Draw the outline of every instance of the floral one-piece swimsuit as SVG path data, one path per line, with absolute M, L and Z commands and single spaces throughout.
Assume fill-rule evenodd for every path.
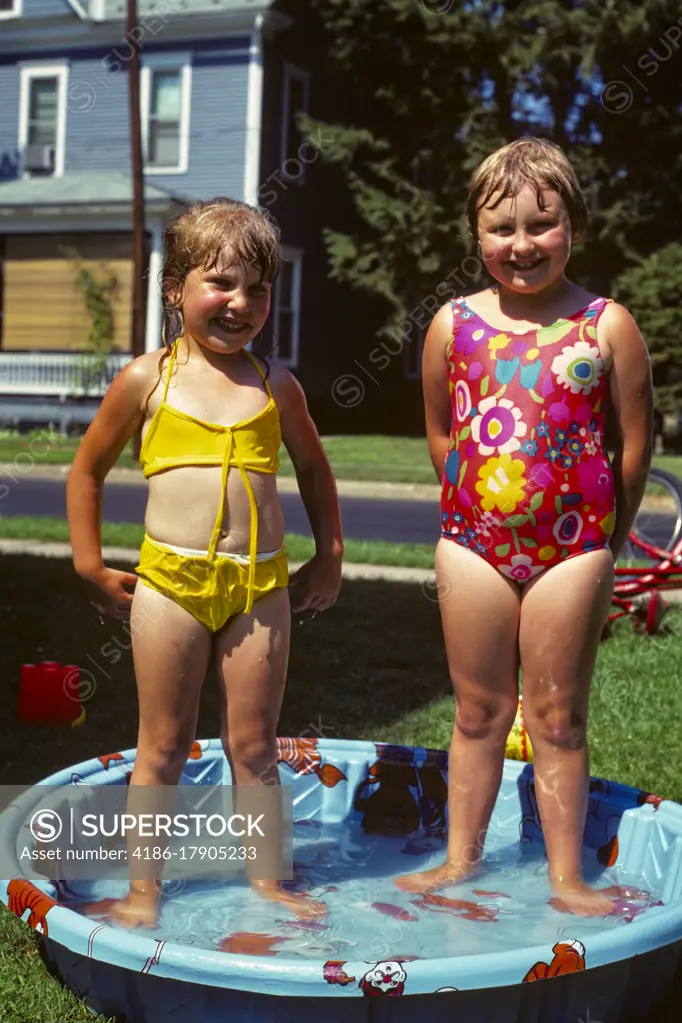
M 598 298 L 568 318 L 519 334 L 492 329 L 460 298 L 452 301 L 453 334 L 447 349 L 452 416 L 451 437 L 442 480 L 441 535 L 482 556 L 506 577 L 523 583 L 566 558 L 607 547 L 615 524 L 614 476 L 603 443 L 609 388 L 596 338 L 598 318 L 610 299 Z

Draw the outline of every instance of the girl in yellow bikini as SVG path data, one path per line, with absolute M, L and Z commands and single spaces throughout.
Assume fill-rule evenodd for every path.
M 245 348 L 261 331 L 269 314 L 271 286 L 279 271 L 281 257 L 277 230 L 265 214 L 238 201 L 218 199 L 194 205 L 167 228 L 162 290 L 166 310 L 180 325 L 179 336 L 163 349 L 132 360 L 114 380 L 80 446 L 68 479 L 67 500 L 74 568 L 90 587 L 94 607 L 117 618 L 129 618 L 139 701 L 139 733 L 131 786 L 177 785 L 195 738 L 200 691 L 210 659 L 214 658 L 223 693 L 221 739 L 237 785 L 277 784 L 276 730 L 284 688 L 290 637 L 290 591 L 294 610 L 326 611 L 336 600 L 341 583 L 342 539 L 338 498 L 332 473 L 298 381 L 278 363 L 263 364 Z M 105 478 L 129 440 L 142 428 L 141 464 L 150 486 L 138 575 L 107 568 L 102 561 L 100 526 L 102 489 Z M 275 475 L 282 440 L 290 454 L 316 541 L 316 555 L 289 579 Z M 128 896 L 113 906 L 109 915 L 128 926 L 154 926 L 158 911 L 158 884 L 132 881 Z M 312 899 L 286 892 L 277 881 L 251 881 L 265 897 L 283 902 L 299 917 L 324 912 Z

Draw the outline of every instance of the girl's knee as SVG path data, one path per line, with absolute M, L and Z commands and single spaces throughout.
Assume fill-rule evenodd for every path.
M 167 741 L 140 742 L 136 759 L 136 766 L 143 768 L 145 772 L 157 777 L 161 783 L 175 783 L 180 776 L 190 754 L 194 737 L 188 741 L 180 739 Z
M 275 736 L 257 735 L 235 735 L 227 736 L 223 735 L 222 739 L 223 747 L 228 758 L 236 765 L 246 769 L 255 776 L 264 775 L 277 763 L 277 749 Z
M 544 704 L 534 708 L 526 705 L 524 700 L 524 721 L 531 740 L 534 746 L 542 744 L 565 750 L 577 750 L 586 746 L 586 734 L 587 724 L 586 713 L 579 707 L 569 703 L 562 705 Z
M 493 694 L 471 698 L 458 698 L 455 717 L 456 729 L 465 737 L 471 739 L 491 739 L 506 740 L 515 718 L 517 707 L 517 700 L 509 697 Z

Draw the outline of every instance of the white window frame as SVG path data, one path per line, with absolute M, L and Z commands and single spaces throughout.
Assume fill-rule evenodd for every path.
M 13 5 L 11 10 L 0 10 L 0 20 L 20 17 L 22 13 L 22 0 L 13 0 Z
M 309 114 L 309 91 L 310 73 L 290 63 L 285 63 L 283 69 L 284 77 L 282 93 L 283 99 L 282 104 L 280 130 L 280 175 L 293 183 L 304 184 L 307 176 L 307 165 L 299 159 L 300 168 L 293 174 L 288 171 L 285 166 L 288 161 L 297 158 L 287 155 L 287 146 L 289 131 L 290 84 L 293 78 L 303 83 L 303 93 L 304 97 L 303 112 Z
M 151 175 L 186 174 L 189 166 L 189 148 L 192 80 L 192 53 L 168 53 L 162 54 L 144 55 L 140 78 L 141 131 L 144 167 L 144 173 Z M 179 163 L 175 166 L 170 167 L 148 166 L 147 161 L 152 73 L 158 70 L 176 70 L 180 72 L 181 97 L 179 137 Z
M 67 88 L 69 69 L 68 63 L 66 61 L 59 63 L 28 62 L 20 64 L 20 92 L 18 148 L 22 153 L 28 142 L 28 133 L 30 109 L 31 83 L 37 78 L 57 78 L 57 118 L 55 152 L 55 165 L 52 177 L 60 177 L 64 174 L 66 131 L 67 101 Z M 23 177 L 34 177 L 27 171 L 23 171 Z
M 276 358 L 283 365 L 291 369 L 298 367 L 300 344 L 300 309 L 302 274 L 303 250 L 288 246 L 282 246 L 282 253 L 286 262 L 292 265 L 292 285 L 291 308 L 293 314 L 292 319 L 292 338 L 291 353 L 290 357 L 283 357 L 276 351 Z M 281 287 L 282 277 L 281 272 L 276 282 L 272 313 L 273 339 L 277 345 L 279 334 L 279 320 L 281 301 Z

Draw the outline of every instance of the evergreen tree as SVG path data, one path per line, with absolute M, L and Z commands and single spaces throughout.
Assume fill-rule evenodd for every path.
M 639 265 L 624 272 L 614 284 L 613 295 L 628 308 L 637 321 L 650 349 L 654 382 L 656 386 L 657 407 L 664 413 L 682 410 L 682 279 L 679 268 L 682 264 L 682 244 L 671 243 L 657 252 L 652 254 Z
M 501 144 L 525 134 L 543 135 L 561 144 L 574 164 L 590 200 L 594 216 L 584 239 L 576 248 L 569 271 L 581 284 L 608 295 L 615 279 L 682 233 L 682 214 L 676 191 L 682 157 L 682 76 L 680 72 L 682 24 L 678 7 L 667 0 L 496 0 L 312 0 L 317 12 L 345 108 L 343 123 L 323 124 L 306 119 L 306 130 L 320 129 L 328 141 L 321 157 L 337 167 L 353 197 L 358 222 L 350 234 L 326 229 L 328 252 L 334 277 L 382 300 L 386 329 L 402 320 L 428 294 L 452 291 L 474 291 L 485 282 L 475 274 L 476 262 L 462 263 L 475 249 L 462 219 L 468 176 L 479 161 Z M 653 322 L 645 331 L 654 351 Z M 669 355 L 679 362 L 679 349 Z

